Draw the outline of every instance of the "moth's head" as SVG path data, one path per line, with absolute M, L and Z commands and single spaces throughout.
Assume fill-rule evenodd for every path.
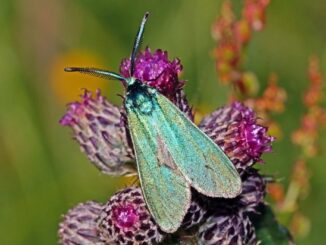
M 94 68 L 72 67 L 70 67 L 63 69 L 67 72 L 78 72 L 86 74 L 103 78 L 111 80 L 111 79 L 120 80 L 127 87 L 135 83 L 136 79 L 135 77 L 134 79 L 135 65 L 135 60 L 140 46 L 144 31 L 144 28 L 149 14 L 150 13 L 146 12 L 143 18 L 137 33 L 134 43 L 130 59 L 130 77 L 125 77 L 117 73 L 105 70 Z

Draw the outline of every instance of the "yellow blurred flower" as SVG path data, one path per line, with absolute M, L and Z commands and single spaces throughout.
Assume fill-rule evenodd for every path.
M 50 70 L 50 79 L 52 90 L 56 98 L 61 102 L 66 103 L 74 101 L 79 99 L 79 95 L 83 93 L 81 89 L 86 89 L 94 92 L 97 89 L 102 89 L 107 88 L 108 82 L 102 79 L 95 77 L 86 76 L 82 74 L 74 73 L 68 73 L 64 72 L 64 68 L 73 66 L 76 67 L 103 67 L 103 63 L 102 63 L 100 58 L 95 55 L 91 53 L 78 50 L 66 53 L 59 56 L 55 59 Z

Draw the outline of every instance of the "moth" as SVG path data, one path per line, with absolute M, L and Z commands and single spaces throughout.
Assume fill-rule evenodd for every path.
M 147 85 L 133 76 L 135 71 L 135 59 L 143 36 L 145 24 L 149 14 L 145 13 L 135 39 L 131 56 L 130 77 L 126 78 L 119 74 L 109 71 L 93 68 L 70 67 L 64 70 L 68 72 L 79 72 L 108 79 L 114 79 L 122 81 L 126 86 L 124 105 L 135 154 L 140 182 L 144 198 L 151 215 L 162 230 L 168 233 L 173 233 L 180 227 L 191 202 L 191 187 L 204 195 L 212 197 L 235 198 L 241 191 L 241 178 L 230 160 L 222 150 L 178 109 L 173 103 L 154 88 Z

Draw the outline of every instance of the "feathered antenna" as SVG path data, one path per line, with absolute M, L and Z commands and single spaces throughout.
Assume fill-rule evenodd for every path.
M 69 72 L 78 72 L 94 76 L 106 79 L 116 79 L 121 81 L 125 81 L 127 79 L 122 76 L 121 75 L 114 72 L 109 71 L 95 68 L 91 68 L 75 67 L 68 67 L 64 69 L 64 71 Z

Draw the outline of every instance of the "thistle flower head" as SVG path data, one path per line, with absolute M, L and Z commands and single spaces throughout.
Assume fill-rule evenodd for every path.
M 155 244 L 163 240 L 164 236 L 149 213 L 142 195 L 140 188 L 133 187 L 127 188 L 117 193 L 108 201 L 99 217 L 99 229 L 102 235 L 108 239 L 112 239 L 116 244 L 134 244 L 135 242 L 140 245 L 144 244 Z
M 206 206 L 206 203 L 202 200 L 200 195 L 197 195 L 197 193 L 193 192 L 192 201 L 190 206 L 185 216 L 181 226 L 184 229 L 188 229 L 193 227 L 205 221 L 207 218 L 209 214 L 208 210 Z
M 183 87 L 185 81 L 179 81 L 178 76 L 182 70 L 182 66 L 179 59 L 175 59 L 169 62 L 167 51 L 163 51 L 159 49 L 152 53 L 150 49 L 146 48 L 143 52 L 139 53 L 135 60 L 135 71 L 134 75 L 136 78 L 153 87 L 166 96 L 170 98 L 174 98 L 175 93 Z M 130 77 L 130 59 L 125 59 L 121 62 L 120 69 L 120 73 L 126 77 Z
M 255 162 L 263 161 L 260 158 L 263 153 L 271 151 L 271 142 L 275 139 L 267 134 L 267 128 L 258 124 L 255 113 L 249 108 L 238 102 L 235 102 L 230 105 L 220 108 L 204 118 L 199 126 L 206 134 L 212 138 L 214 142 L 220 146 L 232 161 L 240 173 Z
M 240 207 L 247 212 L 255 212 L 255 208 L 260 204 L 264 202 L 264 198 L 266 194 L 266 184 L 264 178 L 260 175 L 258 171 L 254 169 L 251 169 L 246 171 L 242 177 L 242 190 L 241 194 L 237 197 L 238 205 L 238 207 Z
M 59 226 L 59 232 L 60 244 L 65 245 L 102 245 L 106 244 L 100 237 L 97 227 L 96 219 L 97 219 L 102 209 L 102 205 L 92 201 L 87 201 L 89 202 L 79 204 L 72 209 L 64 216 L 62 221 Z
M 256 238 L 255 231 L 254 227 L 246 213 L 241 211 L 234 213 L 217 213 L 208 218 L 206 222 L 200 227 L 199 231 L 198 240 L 198 244 L 205 245 L 222 245 L 237 244 L 241 244 L 252 245 L 257 243 Z
M 81 149 L 87 156 L 91 162 L 103 172 L 112 175 L 122 175 L 131 173 L 135 170 L 129 165 L 125 164 L 133 159 L 133 155 L 132 150 L 129 146 L 126 134 L 126 129 L 121 121 L 121 116 L 120 109 L 107 101 L 98 91 L 94 99 L 92 97 L 92 93 L 87 90 L 81 98 L 81 101 L 72 103 L 68 106 L 68 112 L 60 119 L 60 125 L 69 126 L 73 129 L 74 137 L 80 145 Z

